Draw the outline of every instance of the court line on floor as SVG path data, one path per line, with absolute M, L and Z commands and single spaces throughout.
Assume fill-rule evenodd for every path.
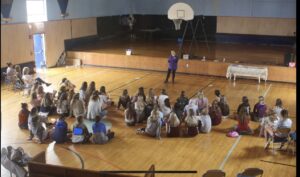
M 208 86 L 209 88 L 209 84 L 210 85 L 218 79 L 214 79 L 206 85 L 195 92 L 189 99 L 190 99 L 197 95 L 198 91 L 201 90 L 205 90 Z
M 95 158 L 99 159 L 108 164 L 115 168 L 120 169 L 118 170 L 123 170 L 123 169 L 109 161 L 110 160 L 102 159 L 104 158 L 97 156 L 99 155 L 91 154 L 90 153 L 85 151 L 84 154 L 92 157 Z
M 240 135 L 235 142 L 231 148 L 228 152 L 226 156 L 221 164 L 219 168 L 221 170 L 223 170 L 224 166 L 228 160 L 234 149 L 235 149 L 239 142 L 242 136 L 243 135 Z M 268 93 L 272 85 L 271 83 L 268 88 L 264 94 L 263 96 L 265 97 Z
M 272 85 L 271 83 L 268 88 L 264 94 L 263 97 L 265 98 L 267 94 L 268 94 L 270 89 Z
M 81 169 L 84 169 L 84 164 L 85 166 L 84 161 L 80 154 L 76 152 L 68 147 L 60 146 L 56 146 L 64 149 L 65 149 L 71 152 L 76 155 L 79 159 L 81 163 Z
M 296 167 L 296 165 L 285 164 L 283 163 L 275 162 L 264 160 L 260 160 L 260 161 L 268 163 L 276 164 L 281 165 L 293 167 Z
M 134 79 L 122 85 L 108 91 L 109 92 L 107 93 L 112 92 L 116 90 L 126 86 L 136 81 L 141 80 L 141 79 L 146 77 L 152 73 L 148 73 L 140 77 Z
M 109 72 L 109 71 L 105 69 L 103 70 L 102 70 L 95 72 L 91 74 L 83 74 L 83 76 L 79 77 L 76 78 L 78 79 L 73 79 L 72 82 L 82 80 L 84 78 L 91 78 L 91 76 L 98 75 L 99 74 L 103 74 Z M 60 80 L 59 82 L 61 82 Z
M 236 147 L 240 140 L 242 136 L 241 134 L 236 140 L 232 147 L 231 148 L 228 152 L 221 164 L 219 168 L 221 170 L 223 170 L 224 166 L 228 160 L 233 151 Z

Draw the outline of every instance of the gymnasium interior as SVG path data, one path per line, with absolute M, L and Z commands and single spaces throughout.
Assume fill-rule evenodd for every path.
M 296 0 L 121 0 L 1 0 L 1 177 L 15 176 L 20 177 L 111 177 L 115 176 L 132 177 L 138 176 L 153 177 L 199 177 L 296 177 L 296 66 Z M 83 113 L 79 116 L 87 128 L 87 136 L 92 136 L 84 143 L 74 143 L 75 126 L 79 124 L 79 119 L 71 109 L 75 98 L 78 94 L 83 105 Z M 101 112 L 96 117 L 90 118 L 91 102 L 97 93 L 105 95 L 106 100 L 101 102 Z M 51 138 L 59 128 L 59 121 L 65 122 L 67 140 L 61 143 Z M 97 122 L 106 128 L 104 135 L 108 140 L 104 143 L 95 143 L 94 137 Z M 147 133 L 156 110 L 163 115 L 154 135 Z M 95 83 L 95 88 L 87 99 L 81 100 L 83 81 L 88 84 Z M 221 112 L 219 124 L 209 123 L 210 132 L 203 132 L 204 120 L 203 116 L 210 116 L 209 122 L 213 122 L 217 111 Z M 131 105 L 135 115 L 142 118 L 131 126 L 127 124 L 127 113 Z M 175 127 L 179 134 L 175 137 L 170 137 L 170 118 L 177 117 L 179 124 Z M 183 92 L 188 101 L 183 106 L 179 116 L 176 111 L 176 105 Z M 196 105 L 204 98 L 209 101 L 203 109 L 198 107 L 193 116 L 188 106 Z M 46 99 L 49 94 L 53 102 L 51 113 L 41 111 Z M 145 108 L 140 114 L 136 105 L 139 101 L 141 86 L 144 93 Z M 154 94 L 155 102 L 148 115 L 146 111 L 149 90 Z M 196 135 L 190 136 L 188 118 L 197 120 Z M 120 107 L 119 103 L 126 88 L 130 100 Z M 68 111 L 62 113 L 60 108 L 64 99 L 61 95 L 65 95 L 68 102 Z M 228 111 L 226 117 L 218 106 L 221 99 L 227 107 Z M 241 113 L 240 106 L 244 104 L 244 98 L 247 98 L 248 113 Z M 168 97 L 162 103 L 169 112 L 165 113 L 159 102 L 161 95 Z M 247 126 L 248 132 L 239 131 L 239 126 Z M 20 116 L 26 103 L 26 118 Z M 40 129 L 45 134 L 45 138 L 39 136 Z M 266 109 L 260 114 L 260 105 Z M 36 110 L 37 119 L 31 118 Z M 281 111 L 275 114 L 277 107 Z M 38 126 L 37 131 L 31 126 Z M 172 64 L 174 57 L 177 61 Z M 39 123 L 33 123 L 33 119 Z

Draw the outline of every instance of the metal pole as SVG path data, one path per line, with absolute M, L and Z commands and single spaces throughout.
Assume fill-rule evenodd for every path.
M 199 17 L 196 24 L 195 31 L 191 22 L 191 27 L 193 35 L 192 37 L 192 41 L 189 48 L 189 52 L 188 52 L 191 57 L 191 51 L 194 40 L 196 43 L 197 50 L 198 48 L 199 50 L 197 41 L 196 36 L 196 35 L 198 27 L 199 21 Z
M 186 23 L 186 24 L 182 38 L 182 43 L 180 45 L 179 51 L 178 54 L 179 52 L 179 57 L 182 58 L 182 52 L 184 40 L 186 33 L 189 22 L 188 20 Z
M 204 27 L 203 21 L 202 20 L 204 19 L 200 19 L 201 21 L 202 30 L 205 38 L 205 42 L 208 50 L 209 53 L 210 51 L 207 39 L 206 34 Z

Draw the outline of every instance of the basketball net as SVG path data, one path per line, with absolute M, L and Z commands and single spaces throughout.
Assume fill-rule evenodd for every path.
M 182 24 L 182 19 L 173 19 L 173 22 L 175 26 L 175 30 L 180 30 L 181 22 Z

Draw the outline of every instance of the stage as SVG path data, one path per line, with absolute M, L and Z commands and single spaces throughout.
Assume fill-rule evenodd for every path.
M 214 43 L 210 43 L 198 42 L 198 46 L 194 44 L 191 50 L 191 56 L 189 60 L 179 60 L 178 72 L 192 74 L 196 74 L 225 77 L 228 65 L 235 63 L 254 66 L 268 66 L 269 73 L 268 80 L 273 81 L 296 83 L 296 69 L 287 67 L 284 66 L 284 54 L 293 50 L 288 46 L 270 46 L 247 44 L 236 44 Z M 170 50 L 173 49 L 178 52 L 179 46 L 176 41 L 172 40 L 124 40 L 118 39 L 120 40 L 107 40 L 75 48 L 67 54 L 69 59 L 81 59 L 83 64 L 89 65 L 113 67 L 161 71 L 165 71 L 167 68 L 167 58 L 170 54 Z M 183 54 L 188 53 L 190 45 L 190 41 L 186 41 L 183 45 Z M 132 49 L 132 56 L 126 56 L 125 54 L 127 49 Z M 206 61 L 202 61 L 203 56 L 205 56 Z

